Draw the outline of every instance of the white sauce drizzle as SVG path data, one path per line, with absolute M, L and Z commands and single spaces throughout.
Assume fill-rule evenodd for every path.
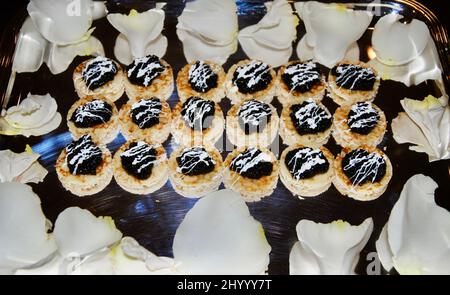
M 136 119 L 141 123 L 138 124 L 139 128 L 143 129 L 146 123 L 150 120 L 154 118 L 158 118 L 162 111 L 162 106 L 160 101 L 158 100 L 148 100 L 144 99 L 137 102 L 132 105 L 131 111 L 133 111 L 144 106 L 146 108 L 141 111 L 135 115 Z M 161 105 L 161 109 L 157 108 Z
M 358 185 L 362 183 L 365 179 L 369 179 L 373 183 L 375 182 L 378 170 L 381 165 L 385 164 L 384 158 L 376 153 L 369 153 L 368 156 L 357 155 L 356 157 L 352 157 L 347 165 L 343 167 L 343 170 L 346 171 L 355 167 L 359 167 L 354 175 L 350 179 L 353 185 Z
M 231 163 L 231 167 L 232 166 L 236 167 L 235 171 L 240 174 L 244 173 L 256 166 L 258 163 L 265 162 L 272 162 L 272 158 L 268 153 L 262 152 L 257 155 L 255 154 L 260 150 L 254 147 L 249 147 L 245 152 L 240 154 L 236 157 L 235 157 Z
M 133 73 L 137 70 L 138 66 L 145 64 L 145 67 L 141 68 L 139 68 L 136 77 L 140 78 L 144 77 L 144 81 L 143 85 L 146 87 L 149 86 L 150 82 L 151 81 L 160 75 L 160 71 L 155 71 L 153 70 L 161 68 L 160 62 L 154 62 L 148 63 L 150 59 L 150 57 L 142 57 L 134 60 L 134 66 L 128 70 L 128 77 L 131 77 Z
M 93 143 L 90 135 L 85 135 L 78 140 L 74 146 L 69 145 L 66 149 L 67 156 L 66 157 L 66 163 L 69 156 L 76 152 L 76 154 L 72 157 L 68 163 L 72 166 L 74 166 L 73 175 L 76 175 L 78 171 L 80 165 L 82 165 L 85 161 L 89 161 L 93 157 L 102 154 L 102 151 Z
M 293 156 L 289 162 L 290 167 L 293 163 L 293 168 L 291 172 L 295 180 L 300 180 L 301 175 L 307 171 L 311 170 L 314 167 L 326 163 L 326 161 L 323 157 L 322 151 L 318 150 L 314 150 L 310 148 L 304 148 L 297 151 L 295 155 Z
M 92 60 L 87 63 L 82 73 L 84 81 L 90 81 L 86 85 L 90 88 L 92 84 L 102 79 L 104 75 L 111 72 L 116 73 L 117 70 L 113 61 L 105 57 L 99 56 Z M 95 79 L 92 78 L 98 75 Z M 95 63 L 97 64 L 91 67 Z
M 336 83 L 339 85 L 344 85 L 348 83 L 349 82 L 353 81 L 351 87 L 348 89 L 352 90 L 356 87 L 355 86 L 359 80 L 370 80 L 370 78 L 375 76 L 373 70 L 370 68 L 364 68 L 359 66 L 353 65 L 349 65 L 343 66 L 341 65 L 336 68 L 336 72 L 338 73 L 338 78 L 337 76 Z
M 137 170 L 138 173 L 141 173 L 143 169 L 144 169 L 153 164 L 155 164 L 162 160 L 155 157 L 157 156 L 151 155 L 146 154 L 149 153 L 154 147 L 149 145 L 143 141 L 139 141 L 135 146 L 121 153 L 121 157 L 133 158 L 132 166 L 142 165 Z
M 350 128 L 362 128 L 376 125 L 376 122 L 377 124 L 379 117 L 379 116 L 375 115 L 379 113 L 373 108 L 371 103 L 370 103 L 364 102 L 366 103 L 360 103 L 354 104 L 351 108 L 350 112 L 353 112 L 351 123 L 349 125 Z M 362 117 L 367 114 L 371 115 L 366 118 L 362 118 Z M 351 120 L 347 120 L 348 122 Z
M 97 99 L 89 102 L 83 105 L 76 109 L 75 114 L 75 122 L 82 122 L 87 118 L 91 117 L 92 118 L 98 118 L 104 123 L 106 123 L 104 119 L 101 115 L 95 114 L 94 112 L 100 113 L 104 113 L 110 117 L 111 115 L 112 117 L 112 112 L 106 108 L 106 104 L 104 101 L 100 100 Z
M 308 103 L 295 112 L 295 117 L 298 121 L 299 122 L 303 123 L 303 122 L 307 124 L 307 126 L 311 129 L 316 129 L 318 126 L 318 124 L 321 120 L 326 119 L 331 119 L 331 115 L 329 114 L 317 104 L 313 101 L 308 99 Z
M 207 82 L 208 80 L 209 79 L 215 75 L 210 66 L 203 61 L 198 61 L 198 66 L 194 64 L 190 66 L 189 75 L 189 81 L 197 87 L 203 89 L 208 89 L 209 87 Z
M 242 120 L 244 124 L 249 124 L 255 126 L 259 126 L 262 120 L 264 120 L 268 115 L 272 113 L 272 111 L 269 105 L 265 103 L 255 100 L 246 101 L 239 109 L 238 114 Z
M 185 174 L 189 174 L 193 170 L 194 170 L 197 165 L 202 162 L 208 166 L 212 163 L 215 166 L 216 162 L 209 154 L 209 153 L 200 146 L 195 146 L 197 147 L 185 148 L 181 155 L 181 161 L 183 164 L 182 166 L 178 166 L 176 170 L 179 173 Z M 190 158 L 190 162 L 186 160 Z
M 291 65 L 286 68 L 284 73 L 291 76 L 292 85 L 291 89 L 295 89 L 300 86 L 308 84 L 316 80 L 321 78 L 320 73 L 316 69 L 317 66 L 315 62 L 309 60 L 308 62 Z
M 270 71 L 270 67 L 268 64 L 257 61 L 251 61 L 251 62 L 245 65 L 238 67 L 236 70 L 237 75 L 236 80 L 242 79 L 249 79 L 247 83 L 247 87 L 250 88 L 259 83 L 262 78 L 262 76 Z M 255 73 L 258 72 L 257 76 Z M 235 82 L 234 84 L 236 85 L 236 81 Z
M 192 98 L 187 101 L 183 104 L 183 109 L 185 113 L 183 117 L 185 121 L 191 128 L 195 127 L 196 122 L 200 122 L 200 128 L 203 129 L 203 121 L 205 114 L 209 112 L 213 109 L 213 105 L 207 102 L 210 102 L 204 99 L 196 98 Z

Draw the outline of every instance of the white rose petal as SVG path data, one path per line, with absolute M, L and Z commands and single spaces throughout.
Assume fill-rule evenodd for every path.
M 160 5 L 156 8 L 140 13 L 132 9 L 129 15 L 119 14 L 109 14 L 107 17 L 108 21 L 121 33 L 117 38 L 114 50 L 115 54 L 119 61 L 125 64 L 131 63 L 134 59 L 152 54 L 162 57 L 164 56 L 167 49 L 167 38 L 161 34 L 164 25 L 165 13 Z
M 414 100 L 406 98 L 400 101 L 405 112 L 401 112 L 392 122 L 393 136 L 397 143 L 410 143 L 415 144 L 409 149 L 419 152 L 427 153 L 429 157 L 429 161 L 441 160 L 450 158 L 450 108 L 448 104 L 448 96 L 443 96 L 438 99 L 430 95 L 421 101 Z
M 353 226 L 348 223 L 341 220 L 326 224 L 322 224 L 307 220 L 302 220 L 298 223 L 296 228 L 299 241 L 292 248 L 289 261 L 291 275 L 320 275 L 346 275 L 355 274 L 354 270 L 359 259 L 360 252 L 364 247 L 369 239 L 373 229 L 373 222 L 371 218 L 367 218 L 364 222 L 357 226 Z
M 450 213 L 445 209 L 437 205 L 434 199 L 434 192 L 438 185 L 429 177 L 419 174 L 410 178 L 405 185 L 399 199 L 391 212 L 389 219 L 376 243 L 377 252 L 384 267 L 389 270 L 393 267 L 401 274 L 450 274 Z
M 39 198 L 28 185 L 17 183 L 0 183 L 0 271 L 13 271 L 17 269 L 32 266 L 47 258 L 56 251 L 56 245 L 52 235 L 47 233 L 47 222 L 41 208 L 41 203 Z
M 122 236 L 121 232 L 115 227 L 114 222 L 110 217 L 96 217 L 87 210 L 84 210 L 77 207 L 71 207 L 60 213 L 55 223 L 54 237 L 57 244 L 59 253 L 64 257 L 67 257 L 76 255 L 83 256 L 112 245 L 120 240 Z
M 42 96 L 29 94 L 26 99 L 22 100 L 19 105 L 10 107 L 6 112 L 5 116 L 0 118 L 0 134 L 9 135 L 14 135 L 21 134 L 27 137 L 32 136 L 39 136 L 50 132 L 57 128 L 60 124 L 62 119 L 61 115 L 57 111 L 57 104 L 55 99 L 48 94 Z
M 237 37 L 238 31 L 237 8 L 236 4 L 234 0 L 197 0 L 188 3 L 178 19 L 177 30 L 177 34 L 183 45 L 184 54 L 188 62 L 199 60 L 210 60 L 220 64 L 224 63 L 232 53 L 236 52 L 238 46 Z
M 248 57 L 252 59 L 261 60 L 275 67 L 277 67 L 287 62 L 292 54 L 292 43 L 296 37 L 296 27 L 298 24 L 298 18 L 294 15 L 290 4 L 285 0 L 276 0 L 272 2 L 266 2 L 267 14 L 256 24 L 245 28 L 240 31 L 238 37 L 240 43 Z
M 326 4 L 313 1 L 297 2 L 294 5 L 300 17 L 305 24 L 306 30 L 306 44 L 313 49 L 314 59 L 320 63 L 330 68 L 343 59 L 351 46 L 355 42 L 360 39 L 368 27 L 373 17 L 372 13 L 365 11 L 360 11 L 349 9 L 344 4 Z M 302 47 L 298 47 L 299 55 L 302 55 L 301 51 Z M 303 45 L 303 48 L 307 47 Z
M 22 153 L 15 153 L 9 150 L 2 150 L 0 153 L 0 182 L 16 182 L 27 183 L 31 182 L 36 183 L 42 182 L 46 175 L 47 175 L 48 171 L 39 164 L 38 159 L 40 155 L 29 150 Z
M 266 240 L 262 226 L 250 214 L 247 206 L 241 196 L 229 190 L 222 190 L 210 194 L 199 200 L 196 204 L 185 216 L 176 233 L 173 246 L 174 260 L 178 263 L 180 272 L 188 274 L 251 274 L 255 275 L 263 273 L 267 270 L 271 248 Z

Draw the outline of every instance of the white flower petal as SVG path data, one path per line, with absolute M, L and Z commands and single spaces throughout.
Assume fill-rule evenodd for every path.
M 313 1 L 297 2 L 294 5 L 300 17 L 305 24 L 307 35 L 306 39 L 307 45 L 313 48 L 314 55 L 314 59 L 320 63 L 330 68 L 343 59 L 350 46 L 362 36 L 371 22 L 373 15 L 367 11 L 359 11 L 348 9 L 345 5 L 339 4 L 326 4 Z
M 444 96 L 438 99 L 430 95 L 421 101 L 418 101 L 406 98 L 401 100 L 401 104 L 406 113 L 399 113 L 399 116 L 393 120 L 392 127 L 394 139 L 399 143 L 412 143 L 417 145 L 409 148 L 416 151 L 428 153 L 430 161 L 433 161 L 450 158 L 450 108 L 448 104 L 448 97 Z
M 119 36 L 117 37 L 114 49 L 114 53 L 116 57 L 121 63 L 126 64 L 131 64 L 135 58 L 131 53 L 130 44 L 126 38 L 123 34 L 119 34 Z M 160 34 L 157 38 L 148 43 L 144 51 L 144 56 L 150 55 L 152 54 L 162 58 L 166 53 L 168 44 L 168 40 L 164 35 Z
M 44 61 L 46 52 L 47 44 L 48 43 L 36 29 L 30 17 L 28 17 L 23 24 L 20 32 L 18 38 L 15 54 L 14 53 L 13 68 L 12 66 L 13 71 L 20 73 L 27 72 L 35 72 L 40 68 Z
M 237 13 L 237 7 L 234 0 L 196 0 L 191 2 L 187 2 L 185 8 L 180 16 L 179 15 L 177 28 L 179 28 L 190 32 L 205 40 L 219 46 L 223 46 L 232 43 L 236 37 L 238 29 Z
M 160 275 L 177 274 L 174 262 L 172 258 L 164 257 L 159 257 L 155 255 L 139 245 L 137 241 L 130 237 L 124 237 L 121 242 L 120 245 L 113 248 L 110 255 L 114 266 L 115 274 L 122 275 Z
M 269 261 L 269 255 L 271 248 L 266 240 L 262 226 L 251 216 L 247 207 L 241 196 L 229 190 L 222 190 L 211 194 L 199 200 L 196 204 L 185 216 L 176 233 L 173 246 L 174 260 L 180 264 L 178 268 L 182 273 L 191 274 L 261 274 L 267 269 Z
M 48 173 L 46 169 L 41 166 L 37 160 L 40 156 L 40 155 L 31 151 L 26 151 L 22 153 L 18 154 L 13 152 L 9 150 L 2 150 L 0 153 L 0 182 L 18 182 L 25 183 L 32 182 L 37 183 L 42 181 Z
M 67 45 L 60 45 L 49 42 L 39 33 L 33 24 L 31 18 L 27 18 L 22 27 L 19 36 L 13 63 L 13 71 L 20 73 L 29 72 L 36 72 L 42 65 L 45 62 L 52 73 L 56 75 L 66 71 L 76 56 L 100 55 L 104 55 L 104 50 L 102 44 L 97 38 L 88 36 L 75 44 Z
M 299 59 L 304 61 L 313 59 L 314 61 L 316 58 L 314 54 L 314 47 L 310 47 L 307 43 L 307 35 L 305 35 L 299 42 L 297 49 L 297 55 Z M 351 61 L 359 61 L 360 59 L 360 52 L 358 44 L 355 42 L 351 44 L 347 50 L 343 59 Z M 331 63 L 329 66 L 332 67 Z
M 27 98 L 22 101 L 19 105 L 10 107 L 7 111 L 5 116 L 5 120 L 11 125 L 15 127 L 26 129 L 30 129 L 42 126 L 51 120 L 57 110 L 57 104 L 55 99 L 48 94 L 43 96 L 38 95 L 34 95 L 28 94 Z
M 274 1 L 265 3 L 268 10 L 266 15 L 256 24 L 245 28 L 240 31 L 238 37 L 240 43 L 248 57 L 252 59 L 261 60 L 272 65 L 272 66 L 277 67 L 287 62 L 292 54 L 292 43 L 296 37 L 296 27 L 298 24 L 298 18 L 294 15 L 290 4 L 285 0 L 276 0 Z
M 87 210 L 83 210 L 77 207 L 71 207 L 59 214 L 55 224 L 54 236 L 57 243 L 59 252 L 64 257 L 78 255 L 83 256 L 113 244 L 120 240 L 122 236 L 121 232 L 115 227 L 114 222 L 111 217 L 96 217 Z
M 179 38 L 183 43 L 184 54 L 188 62 L 191 62 L 200 59 L 213 61 L 217 63 L 223 64 L 232 53 L 236 52 L 237 48 L 238 21 L 237 16 L 237 7 L 234 0 L 197 0 L 188 3 L 178 19 L 177 30 L 177 34 Z
M 15 275 L 56 275 L 60 274 L 60 268 L 62 261 L 62 259 L 60 255 L 57 254 L 53 256 L 51 260 L 37 267 L 28 268 L 20 269 L 14 272 Z
M 52 73 L 56 75 L 66 71 L 74 59 L 78 56 L 104 56 L 104 51 L 102 43 L 98 39 L 94 37 L 89 37 L 88 39 L 82 42 L 76 44 L 63 46 L 52 44 L 49 45 L 49 55 L 46 61 L 47 65 Z
M 186 59 L 188 63 L 198 60 L 207 60 L 212 61 L 218 64 L 223 65 L 227 60 L 229 56 L 237 51 L 238 45 L 238 41 L 237 39 L 228 45 L 224 46 L 219 46 L 211 45 L 205 42 L 189 32 L 179 29 L 178 28 L 177 33 L 179 38 L 183 43 L 183 48 L 184 54 Z
M 393 267 L 393 262 L 392 260 L 393 254 L 390 248 L 388 239 L 387 230 L 387 226 L 385 225 L 382 230 L 378 239 L 376 242 L 376 245 L 377 253 L 381 263 L 386 270 L 390 271 Z
M 91 13 L 92 7 L 92 0 L 80 0 L 76 1 L 68 0 L 31 0 L 27 8 L 30 16 L 35 26 L 41 34 L 49 41 L 54 44 L 65 45 L 79 42 L 90 35 L 89 30 L 92 24 L 93 18 Z
M 391 212 L 387 225 L 387 238 L 394 268 L 401 274 L 450 274 L 450 215 L 448 211 L 435 203 L 434 196 L 434 191 L 439 186 L 429 177 L 420 174 L 412 177 L 408 180 L 403 189 L 399 199 Z M 380 240 L 376 245 L 378 251 L 384 254 L 388 251 L 382 250 L 381 245 L 387 244 Z M 391 265 L 383 265 L 388 269 Z M 380 261 L 386 261 L 386 258 Z
M 128 46 L 131 52 L 130 53 L 133 58 L 145 57 L 148 53 L 147 50 L 149 44 L 160 36 L 164 25 L 165 13 L 162 9 L 150 9 L 150 10 L 140 13 L 132 9 L 129 15 L 119 14 L 109 14 L 107 18 L 111 25 L 115 28 L 122 34 L 122 38 L 129 42 Z M 166 53 L 162 54 L 157 56 L 162 56 Z
M 47 233 L 46 226 L 46 219 L 42 211 L 40 199 L 31 189 L 28 185 L 17 183 L 0 183 L 0 270 L 13 270 L 30 266 L 40 262 L 48 257 L 56 251 L 56 245 L 52 236 Z
M 327 224 L 316 223 L 308 220 L 301 220 L 296 227 L 299 243 L 291 250 L 290 261 L 290 266 L 291 274 L 326 274 L 331 275 L 350 274 L 354 274 L 354 270 L 359 259 L 359 254 L 366 244 L 373 230 L 373 222 L 371 218 L 367 218 L 364 222 L 357 226 L 353 226 L 346 222 L 340 220 Z
M 91 1 L 91 13 L 94 20 L 100 19 L 106 16 L 107 12 L 107 8 L 106 7 L 105 2 L 101 1 Z
M 27 137 L 32 136 L 39 136 L 50 132 L 57 128 L 60 124 L 62 119 L 61 115 L 57 111 L 57 104 L 55 99 L 48 94 L 42 96 L 29 94 L 26 99 L 22 100 L 20 104 L 12 107 L 7 110 L 5 116 L 0 118 L 0 134 L 7 135 L 16 135 L 20 134 Z
M 404 24 L 399 21 L 404 17 L 398 14 L 387 14 L 379 19 L 374 29 L 372 37 L 372 44 L 378 60 L 381 62 L 392 66 L 405 64 L 410 62 L 422 54 L 430 38 L 430 33 L 427 26 L 424 22 L 414 19 L 408 24 Z
M 381 76 L 383 80 L 392 80 L 400 82 L 407 86 L 418 85 L 427 80 L 435 80 L 442 83 L 442 68 L 435 44 L 431 37 L 430 37 L 426 46 L 421 55 L 414 59 L 409 63 L 397 66 L 390 66 L 383 63 L 377 57 L 369 61 L 369 65 L 376 69 Z

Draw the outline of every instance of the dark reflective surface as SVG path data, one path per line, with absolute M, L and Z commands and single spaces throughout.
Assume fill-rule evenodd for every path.
M 407 144 L 399 145 L 393 141 L 390 126 L 381 146 L 391 160 L 394 170 L 393 177 L 385 194 L 375 201 L 367 202 L 360 202 L 341 196 L 333 186 L 323 195 L 301 201 L 292 195 L 280 182 L 274 194 L 257 203 L 249 204 L 252 215 L 263 224 L 267 238 L 272 248 L 269 274 L 288 274 L 289 270 L 288 262 L 289 252 L 296 239 L 295 225 L 302 219 L 309 219 L 318 222 L 327 223 L 337 219 L 342 219 L 354 224 L 358 224 L 368 217 L 373 217 L 375 228 L 371 238 L 362 252 L 356 272 L 366 274 L 367 254 L 375 250 L 375 242 L 389 215 L 390 210 L 397 200 L 404 184 L 411 176 L 420 173 L 430 176 L 439 184 L 436 194 L 437 203 L 450 210 L 450 194 L 449 161 L 429 163 L 426 155 L 410 151 Z M 76 206 L 88 209 L 96 215 L 108 215 L 113 217 L 119 229 L 126 235 L 134 237 L 143 245 L 157 255 L 172 256 L 172 244 L 176 229 L 189 209 L 195 204 L 196 200 L 187 199 L 175 194 L 169 182 L 160 190 L 146 197 L 138 197 L 124 191 L 113 181 L 103 192 L 89 197 L 79 198 L 65 191 L 58 180 L 53 166 L 60 152 L 72 140 L 64 120 L 60 127 L 48 135 L 26 139 L 22 137 L 0 137 L 0 149 L 11 149 L 17 152 L 23 151 L 26 144 L 32 145 L 34 151 L 41 154 L 41 163 L 50 171 L 44 183 L 33 185 L 34 191 L 41 197 L 44 213 L 53 222 L 58 214 L 67 207 Z M 10 105 L 15 104 L 20 97 L 25 98 L 29 91 L 35 94 L 44 94 L 48 92 L 57 99 L 60 113 L 65 117 L 69 108 L 77 99 L 71 78 L 74 67 L 87 58 L 77 58 L 65 73 L 53 76 L 44 65 L 38 73 L 18 74 Z M 420 99 L 429 94 L 439 95 L 433 82 L 428 82 L 409 88 L 400 83 L 389 81 L 383 81 L 375 102 L 385 113 L 389 124 L 402 109 L 399 100 L 405 97 Z M 176 19 L 183 7 L 180 1 L 174 1 L 166 7 L 167 15 L 163 33 L 169 38 L 169 47 L 165 59 L 173 66 L 175 74 L 186 64 L 181 45 L 175 33 Z M 94 33 L 103 43 L 107 57 L 114 58 L 113 47 L 118 32 L 110 26 L 105 18 L 94 23 L 96 29 Z M 242 1 L 239 6 L 240 13 L 239 22 L 241 28 L 257 22 L 264 13 L 260 1 Z M 371 37 L 370 30 L 360 39 L 361 59 L 367 61 L 366 51 Z M 226 71 L 233 64 L 245 57 L 240 47 L 238 52 L 231 56 L 225 67 Z M 107 147 L 114 152 L 126 141 L 120 136 Z M 326 146 L 336 155 L 341 150 L 331 138 Z M 332 113 L 337 107 L 328 97 L 323 102 Z M 223 100 L 221 105 L 225 113 L 230 107 L 229 100 Z M 171 108 L 178 102 L 175 92 L 169 100 Z M 304 27 L 301 23 L 298 28 L 298 41 L 304 34 Z M 165 145 L 168 155 L 173 151 L 169 140 Z M 273 104 L 281 114 L 281 106 L 275 99 Z M 127 101 L 124 97 L 117 102 L 118 108 Z M 130 7 L 140 6 L 139 1 L 131 1 Z M 292 58 L 296 58 L 296 41 Z M 420 16 L 420 11 L 413 14 Z M 258 2 L 256 5 L 248 3 Z

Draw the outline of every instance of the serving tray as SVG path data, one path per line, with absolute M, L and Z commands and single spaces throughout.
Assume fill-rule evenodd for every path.
M 295 227 L 302 218 L 324 223 L 340 219 L 359 225 L 365 218 L 372 217 L 374 222 L 374 232 L 363 250 L 356 270 L 357 274 L 367 274 L 366 267 L 374 260 L 369 254 L 375 251 L 375 242 L 392 209 L 405 183 L 411 176 L 420 173 L 430 176 L 440 185 L 435 194 L 438 205 L 450 210 L 450 190 L 449 161 L 428 162 L 427 155 L 410 151 L 407 144 L 398 145 L 393 139 L 390 123 L 402 109 L 399 101 L 405 97 L 421 99 L 430 94 L 440 97 L 441 91 L 433 81 L 428 81 L 416 86 L 408 87 L 395 81 L 383 81 L 375 102 L 385 113 L 389 124 L 387 132 L 381 146 L 392 162 L 394 173 L 386 192 L 378 200 L 367 202 L 356 201 L 341 195 L 333 186 L 325 193 L 317 197 L 301 200 L 293 195 L 279 182 L 274 194 L 256 203 L 248 203 L 252 215 L 263 224 L 267 239 L 272 248 L 268 274 L 289 274 L 289 251 L 297 239 Z M 87 209 L 97 216 L 112 216 L 117 226 L 125 235 L 135 237 L 138 242 L 157 255 L 172 256 L 172 244 L 176 229 L 196 200 L 184 198 L 175 193 L 169 182 L 160 190 L 148 196 L 136 196 L 121 189 L 114 181 L 100 194 L 82 198 L 76 197 L 64 189 L 57 178 L 54 167 L 56 159 L 63 148 L 71 142 L 71 137 L 64 119 L 59 128 L 44 136 L 27 138 L 20 136 L 8 137 L 0 135 L 0 149 L 10 149 L 16 152 L 22 152 L 28 143 L 36 152 L 41 154 L 40 162 L 50 172 L 43 183 L 32 185 L 34 191 L 41 197 L 44 214 L 52 221 L 67 207 L 76 206 Z M 11 92 L 8 106 L 16 104 L 30 92 L 34 94 L 50 94 L 57 99 L 59 112 L 65 117 L 69 108 L 78 98 L 73 87 L 72 74 L 75 67 L 88 57 L 77 57 L 66 72 L 53 76 L 44 64 L 36 73 L 17 74 L 12 89 L 7 89 L 11 73 L 12 60 L 18 33 L 28 12 L 23 8 L 3 36 L 0 45 L 0 93 L 2 97 Z M 444 73 L 443 78 L 444 86 L 448 94 L 450 74 L 449 44 L 446 30 L 430 10 L 413 0 L 381 1 L 362 1 L 353 4 L 356 9 L 370 9 L 376 14 L 369 28 L 359 42 L 362 61 L 367 61 L 372 29 L 379 17 L 387 13 L 398 13 L 404 15 L 406 20 L 416 18 L 425 22 L 429 27 L 439 53 Z M 168 49 L 164 59 L 171 64 L 176 74 L 186 63 L 181 44 L 176 35 L 177 16 L 181 13 L 184 7 L 183 1 L 169 1 L 165 7 L 166 17 L 163 34 L 169 39 Z M 256 23 L 265 13 L 264 1 L 254 0 L 237 0 L 240 28 Z M 114 59 L 113 48 L 117 32 L 104 18 L 94 22 L 94 34 L 104 45 L 106 56 Z M 126 12 L 131 8 L 146 10 L 155 4 L 151 1 L 141 1 L 115 0 L 108 3 L 111 12 Z M 224 66 L 226 71 L 233 64 L 246 57 L 240 47 Z M 107 147 L 114 153 L 125 141 L 121 135 Z M 326 146 L 336 155 L 341 151 L 331 138 Z M 330 98 L 325 98 L 323 103 L 333 113 L 337 107 Z M 306 32 L 301 21 L 298 28 L 298 37 L 293 48 Z M 175 91 L 168 101 L 172 108 L 179 101 Z M 225 98 L 221 104 L 224 114 L 230 109 L 230 102 Z M 169 156 L 173 149 L 170 139 L 164 144 Z M 225 149 L 223 157 L 229 152 L 230 145 L 224 136 Z M 117 102 L 118 108 L 127 101 L 125 96 Z M 281 106 L 275 99 L 273 104 L 281 114 Z M 279 138 L 279 155 L 285 147 Z M 297 59 L 295 49 L 291 59 Z M 218 147 L 223 148 L 222 142 Z

